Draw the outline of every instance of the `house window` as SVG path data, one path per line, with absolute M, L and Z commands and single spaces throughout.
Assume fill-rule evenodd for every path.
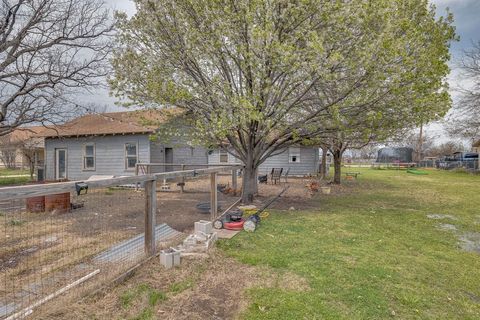
M 228 152 L 225 150 L 221 149 L 220 151 L 219 149 L 219 162 L 222 163 L 228 163 Z
M 299 163 L 300 161 L 300 148 L 296 147 L 290 147 L 289 150 L 289 162 L 292 163 Z
M 93 144 L 85 144 L 83 150 L 83 169 L 86 170 L 95 170 L 95 145 Z
M 134 169 L 137 163 L 138 159 L 137 148 L 137 144 L 133 143 L 126 143 L 125 146 L 125 165 L 126 169 Z

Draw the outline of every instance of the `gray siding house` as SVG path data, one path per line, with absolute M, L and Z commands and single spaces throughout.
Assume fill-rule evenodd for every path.
M 318 147 L 303 146 L 297 146 L 288 148 L 282 153 L 269 157 L 265 162 L 260 165 L 259 170 L 259 174 L 267 174 L 271 172 L 272 168 L 283 168 L 284 172 L 289 168 L 289 175 L 296 176 L 301 176 L 312 175 L 318 173 L 320 164 L 319 149 Z M 240 163 L 240 160 L 231 154 L 223 150 L 215 150 L 208 153 L 208 164 L 220 164 L 224 163 L 229 164 Z
M 213 165 L 230 164 L 240 164 L 240 160 L 224 150 L 209 150 L 200 146 L 191 146 L 178 139 L 172 139 L 168 142 L 150 139 L 160 124 L 170 117 L 163 112 L 148 110 L 137 111 L 93 114 L 82 116 L 55 128 L 44 135 L 45 141 L 45 180 L 86 180 L 92 176 L 98 175 L 119 176 L 128 176 L 135 175 L 135 167 L 137 163 L 209 164 Z M 319 168 L 319 149 L 315 147 L 298 146 L 286 149 L 283 153 L 270 157 L 260 166 L 259 173 L 263 174 L 268 173 L 274 168 L 290 169 L 290 175 L 297 176 L 303 176 L 317 173 Z M 161 172 L 169 169 L 168 167 L 154 166 L 150 172 Z M 179 166 L 170 169 L 178 170 Z
M 206 148 L 181 144 L 173 139 L 167 143 L 160 141 L 153 141 L 149 138 L 155 131 L 155 126 L 144 125 L 147 120 L 157 124 L 165 120 L 160 113 L 152 111 L 130 111 L 113 113 L 91 114 L 77 118 L 56 128 L 55 132 L 45 136 L 45 174 L 47 180 L 85 180 L 94 175 L 130 176 L 135 174 L 135 164 L 140 163 L 173 163 L 206 164 L 208 160 Z M 157 166 L 152 172 L 159 172 L 165 169 Z

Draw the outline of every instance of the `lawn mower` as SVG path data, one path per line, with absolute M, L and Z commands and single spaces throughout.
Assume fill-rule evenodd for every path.
M 244 214 L 241 209 L 236 209 L 230 210 L 216 220 L 215 220 L 213 224 L 214 228 L 219 229 L 223 228 L 229 230 L 245 230 L 251 232 L 255 231 L 256 227 L 260 222 L 262 217 L 266 217 L 267 215 L 262 214 L 268 206 L 269 206 L 281 196 L 289 187 L 287 186 L 277 195 L 271 199 L 261 208 L 255 212 L 248 216 L 248 218 L 243 218 Z
M 231 230 L 239 230 L 243 229 L 244 219 L 242 218 L 243 214 L 243 212 L 239 209 L 232 209 L 224 214 L 223 216 L 219 217 L 219 219 L 215 220 L 213 224 L 214 228 L 219 229 L 226 228 L 224 229 Z

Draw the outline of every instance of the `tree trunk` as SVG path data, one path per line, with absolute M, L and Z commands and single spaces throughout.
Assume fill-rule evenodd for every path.
M 322 153 L 322 158 L 320 168 L 320 175 L 321 179 L 325 179 L 327 174 L 327 162 L 326 164 L 327 158 L 327 150 L 329 150 L 325 147 L 321 147 Z
M 333 179 L 334 184 L 341 184 L 341 166 L 342 156 L 343 152 L 340 150 L 336 150 L 333 152 L 334 162 L 334 170 L 335 168 L 334 177 L 334 181 Z
M 258 183 L 257 174 L 258 168 L 254 168 L 252 164 L 245 166 L 242 182 L 242 203 L 247 204 L 252 203 L 253 199 L 254 199 L 254 195 L 258 193 Z

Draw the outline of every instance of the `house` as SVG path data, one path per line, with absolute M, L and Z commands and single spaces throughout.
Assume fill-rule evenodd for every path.
M 169 111 L 161 112 L 149 110 L 136 111 L 88 114 L 75 119 L 55 128 L 57 132 L 44 135 L 45 141 L 45 174 L 47 180 L 59 180 L 63 179 L 76 180 L 85 180 L 94 175 L 130 176 L 135 174 L 135 167 L 137 163 L 172 163 L 207 164 L 207 152 L 205 148 L 181 144 L 173 138 L 168 143 L 151 139 L 159 124 L 166 122 L 169 117 Z M 158 172 L 164 168 L 157 168 Z
M 321 159 L 320 158 L 319 148 L 311 146 L 302 146 L 300 145 L 287 148 L 282 152 L 274 155 L 266 159 L 260 166 L 258 172 L 260 174 L 266 174 L 270 173 L 272 168 L 281 168 L 285 171 L 289 169 L 289 175 L 296 176 L 301 176 L 312 175 L 318 173 Z M 230 164 L 241 163 L 240 160 L 225 150 L 214 150 L 208 153 L 208 164 Z
M 43 138 L 39 138 L 38 135 L 47 132 L 49 129 L 43 126 L 32 126 L 28 127 L 18 127 L 8 134 L 0 137 L 0 167 L 17 168 L 28 168 L 33 170 L 37 167 L 43 167 L 44 157 L 44 142 Z
M 101 175 L 124 176 L 135 175 L 136 163 L 209 164 L 216 165 L 241 163 L 233 155 L 224 150 L 209 150 L 201 146 L 188 145 L 183 138 L 171 138 L 168 142 L 150 138 L 157 132 L 159 125 L 166 124 L 175 108 L 161 111 L 145 110 L 92 114 L 85 115 L 68 122 L 43 135 L 45 139 L 45 175 L 47 180 L 85 180 L 94 175 Z M 269 158 L 260 166 L 259 173 L 268 173 L 273 168 L 290 168 L 290 175 L 304 176 L 317 173 L 319 169 L 319 149 L 315 147 L 295 146 Z M 152 172 L 161 172 L 169 167 L 153 167 Z
M 480 139 L 478 140 L 472 144 L 472 152 L 477 153 L 479 153 L 480 155 Z

